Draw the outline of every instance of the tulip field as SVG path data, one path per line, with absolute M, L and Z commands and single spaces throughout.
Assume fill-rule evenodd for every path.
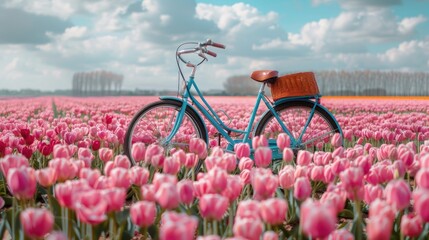
M 207 144 L 201 139 L 189 138 L 189 149 L 166 150 L 155 144 L 135 143 L 133 148 L 137 164 L 133 166 L 123 151 L 124 138 L 132 116 L 146 104 L 156 101 L 158 97 L 110 97 L 84 98 L 62 97 L 42 97 L 38 98 L 0 98 L 0 239 L 7 239 L 184 239 L 212 240 L 219 239 L 333 239 L 429 239 L 429 98 L 335 97 L 322 97 L 322 104 L 332 112 L 342 127 L 344 144 L 337 133 L 326 143 L 327 147 L 313 152 L 301 150 L 295 154 L 289 147 L 287 134 L 279 134 L 277 144 L 283 153 L 283 160 L 271 161 L 271 151 L 264 136 L 251 139 L 252 147 L 247 144 L 238 144 L 233 152 L 225 151 L 219 143 L 215 128 L 206 122 L 206 127 L 210 138 Z M 247 127 L 255 99 L 251 97 L 209 97 L 208 101 L 233 128 L 243 129 Z M 195 168 L 201 160 L 203 164 L 199 172 Z M 262 106 L 258 111 L 259 117 L 265 110 Z

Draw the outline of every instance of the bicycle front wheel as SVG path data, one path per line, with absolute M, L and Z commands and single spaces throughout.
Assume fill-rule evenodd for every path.
M 341 133 L 340 127 L 332 115 L 317 104 L 314 110 L 313 116 L 310 118 L 315 103 L 306 101 L 292 101 L 290 102 L 286 102 L 275 107 L 277 113 L 282 122 L 290 132 L 293 137 L 291 140 L 291 148 L 297 151 L 297 150 L 304 149 L 310 151 L 325 150 L 326 144 L 330 142 L 331 137 L 336 133 Z M 264 135 L 273 142 L 279 134 L 284 132 L 281 126 L 270 110 L 261 119 L 255 131 L 255 136 Z M 307 121 L 310 120 L 308 124 L 306 128 Z
M 133 156 L 132 151 L 133 144 L 140 142 L 146 144 L 144 145 L 155 144 L 161 145 L 167 153 L 173 148 L 186 150 L 184 151 L 189 152 L 189 142 L 191 138 L 201 138 L 207 141 L 206 139 L 207 134 L 203 124 L 195 111 L 187 106 L 182 122 L 177 132 L 169 142 L 166 142 L 167 137 L 169 136 L 173 129 L 177 120 L 180 111 L 182 107 L 182 103 L 176 101 L 162 100 L 148 105 L 135 115 L 131 121 L 125 136 L 124 145 L 124 151 L 134 166 L 137 163 Z

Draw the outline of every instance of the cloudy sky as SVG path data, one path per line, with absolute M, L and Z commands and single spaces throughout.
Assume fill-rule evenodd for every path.
M 29 88 L 48 90 L 70 89 L 73 73 L 103 69 L 125 75 L 123 89 L 176 89 L 177 71 L 175 64 L 174 51 L 178 43 L 189 40 L 200 41 L 210 38 L 227 46 L 227 50 L 216 50 L 219 56 L 205 64 L 198 73 L 200 87 L 204 90 L 222 88 L 222 84 L 228 76 L 249 74 L 256 69 L 277 69 L 281 72 L 312 70 L 358 70 L 367 69 L 378 70 L 429 71 L 429 0 L 244 0 L 240 1 L 226 0 L 31 0 L 0 0 L 0 88 L 14 89 Z

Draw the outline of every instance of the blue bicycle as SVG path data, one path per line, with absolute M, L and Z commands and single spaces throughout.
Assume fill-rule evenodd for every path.
M 273 158 L 277 159 L 283 157 L 276 144 L 276 138 L 281 133 L 286 133 L 291 141 L 291 148 L 296 151 L 300 149 L 315 151 L 324 147 L 335 133 L 343 134 L 341 128 L 334 116 L 320 103 L 321 96 L 318 89 L 314 74 L 310 72 L 291 74 L 279 76 L 277 71 L 271 70 L 262 70 L 256 71 L 251 74 L 252 79 L 261 83 L 260 89 L 257 94 L 255 106 L 251 113 L 248 126 L 243 130 L 228 127 L 206 100 L 199 89 L 195 80 L 195 75 L 198 66 L 207 61 L 207 54 L 215 58 L 217 54 L 211 51 L 207 47 L 214 47 L 224 49 L 224 45 L 208 40 L 202 43 L 196 42 L 188 42 L 180 44 L 176 51 L 176 59 L 179 72 L 179 80 L 184 84 L 178 97 L 162 96 L 159 101 L 147 105 L 136 114 L 131 121 L 127 130 L 124 143 L 124 151 L 132 163 L 136 163 L 131 152 L 134 143 L 142 142 L 147 145 L 153 143 L 161 145 L 168 151 L 174 148 L 187 149 L 191 138 L 197 137 L 209 142 L 209 137 L 204 118 L 218 131 L 218 137 L 223 137 L 227 142 L 226 151 L 233 151 L 235 144 L 243 142 L 251 144 L 251 137 L 265 135 L 273 152 Z M 267 108 L 255 125 L 254 123 L 261 100 Z M 182 70 L 183 66 L 188 67 L 192 70 L 187 81 Z M 272 99 L 264 94 L 267 86 L 271 88 Z M 189 61 L 183 56 L 193 54 L 197 60 Z M 237 139 L 233 135 L 244 136 Z M 191 94 L 192 90 L 196 96 Z

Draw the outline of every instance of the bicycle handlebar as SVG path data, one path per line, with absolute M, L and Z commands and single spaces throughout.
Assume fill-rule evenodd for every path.
M 223 49 L 227 48 L 225 46 L 225 45 L 218 43 L 214 42 L 210 39 L 209 38 L 206 42 L 200 43 L 188 43 L 191 44 L 196 44 L 199 46 L 197 47 L 188 49 L 184 49 L 179 51 L 177 51 L 177 57 L 178 55 L 180 59 L 181 58 L 180 55 L 185 54 L 194 53 L 198 52 L 198 55 L 204 59 L 207 60 L 207 59 L 205 56 L 205 54 L 207 54 L 213 57 L 215 57 L 218 55 L 214 52 L 209 50 L 207 50 L 207 46 L 210 46 Z

